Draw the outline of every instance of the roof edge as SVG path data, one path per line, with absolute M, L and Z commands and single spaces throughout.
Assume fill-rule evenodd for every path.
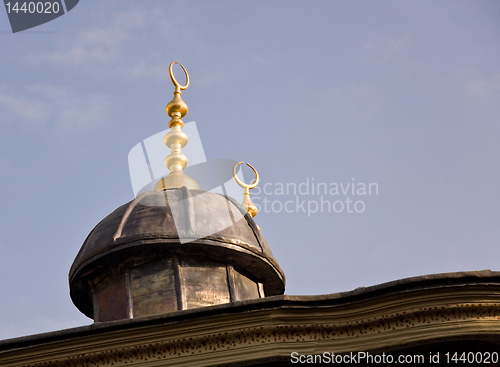
M 282 295 L 205 307 L 173 312 L 166 314 L 92 324 L 68 329 L 8 339 L 0 341 L 0 353 L 22 348 L 30 347 L 97 334 L 151 326 L 175 323 L 205 317 L 227 314 L 234 314 L 243 312 L 296 307 L 302 308 L 333 307 L 344 306 L 351 303 L 374 299 L 385 296 L 403 293 L 448 288 L 468 286 L 500 286 L 500 272 L 488 270 L 444 273 L 412 277 L 384 283 L 368 287 L 360 287 L 351 291 L 320 295 L 307 296 L 293 295 Z

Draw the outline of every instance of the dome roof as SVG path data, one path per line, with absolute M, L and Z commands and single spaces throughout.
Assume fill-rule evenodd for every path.
M 190 190 L 184 187 L 179 189 L 170 189 L 160 192 L 152 191 L 141 194 L 135 199 L 117 209 L 101 221 L 89 234 L 74 261 L 69 274 L 71 296 L 76 306 L 88 316 L 92 315 L 92 298 L 89 274 L 95 274 L 117 266 L 127 259 L 168 254 L 192 255 L 229 264 L 264 285 L 266 297 L 284 293 L 285 278 L 282 270 L 274 258 L 270 248 L 251 217 L 241 205 L 230 197 L 201 190 Z

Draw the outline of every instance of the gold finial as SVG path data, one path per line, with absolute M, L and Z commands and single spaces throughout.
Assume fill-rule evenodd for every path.
M 188 88 L 189 84 L 189 76 L 186 70 L 182 64 L 179 64 L 185 73 L 186 79 L 186 84 L 183 86 L 180 85 L 175 78 L 175 77 L 172 70 L 173 64 L 178 63 L 179 62 L 173 61 L 169 66 L 169 73 L 171 80 L 175 87 L 175 92 L 173 93 L 177 92 L 181 94 L 180 90 L 184 90 Z
M 253 166 L 248 163 L 245 163 L 255 172 L 255 179 L 254 183 L 250 184 L 246 184 L 239 179 L 236 174 L 236 170 L 239 165 L 245 162 L 238 162 L 233 168 L 233 177 L 236 182 L 240 187 L 244 188 L 244 194 L 242 205 L 247 211 L 251 217 L 255 217 L 258 211 L 257 207 L 251 202 L 250 198 L 250 194 L 249 190 L 254 188 L 258 185 L 259 181 L 259 174 Z
M 157 182 L 154 188 L 155 191 L 161 191 L 172 188 L 178 188 L 185 186 L 189 189 L 200 189 L 195 180 L 187 176 L 183 173 L 183 169 L 187 166 L 188 160 L 186 156 L 181 153 L 181 149 L 186 146 L 188 139 L 187 135 L 181 131 L 184 124 L 182 118 L 188 113 L 188 108 L 186 104 L 181 98 L 182 93 L 181 90 L 185 90 L 189 85 L 189 76 L 183 65 L 179 64 L 185 73 L 186 79 L 186 84 L 182 86 L 176 80 L 172 70 L 173 65 L 179 62 L 175 61 L 169 65 L 169 72 L 170 78 L 175 87 L 174 94 L 174 98 L 166 105 L 166 112 L 172 118 L 169 122 L 170 131 L 165 135 L 164 140 L 165 144 L 171 149 L 171 153 L 165 158 L 165 165 L 170 171 L 169 175 Z

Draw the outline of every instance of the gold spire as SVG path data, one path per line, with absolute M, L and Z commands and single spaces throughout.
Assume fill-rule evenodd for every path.
M 258 173 L 255 168 L 251 164 L 245 163 L 254 171 L 255 175 L 255 179 L 254 183 L 250 184 L 246 184 L 239 179 L 236 174 L 236 169 L 239 165 L 245 162 L 238 162 L 233 168 L 233 177 L 236 182 L 240 187 L 244 188 L 243 200 L 242 205 L 247 211 L 251 217 L 255 217 L 257 215 L 258 211 L 257 207 L 251 202 L 250 198 L 250 194 L 249 190 L 254 188 L 258 185 L 259 181 L 259 177 Z
M 166 105 L 166 113 L 172 118 L 169 122 L 170 131 L 165 135 L 164 140 L 166 146 L 170 148 L 171 152 L 165 159 L 165 165 L 170 171 L 169 175 L 164 177 L 156 183 L 154 190 L 158 191 L 185 186 L 189 189 L 200 189 L 195 180 L 187 176 L 183 173 L 183 169 L 187 166 L 188 160 L 186 156 L 181 153 L 181 149 L 186 146 L 188 139 L 187 135 L 181 131 L 184 124 L 181 118 L 187 114 L 188 108 L 186 104 L 181 98 L 182 93 L 181 90 L 185 90 L 189 85 L 189 76 L 183 65 L 179 64 L 185 73 L 186 79 L 186 84 L 182 86 L 178 83 L 173 74 L 172 67 L 178 61 L 173 61 L 169 67 L 169 73 L 171 80 L 175 87 L 174 94 L 174 98 Z

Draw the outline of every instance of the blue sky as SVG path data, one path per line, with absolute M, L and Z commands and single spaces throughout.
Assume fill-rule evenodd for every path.
M 53 21 L 27 31 L 11 34 L 6 13 L 0 10 L 0 206 L 0 340 L 92 323 L 70 303 L 67 275 L 72 262 L 88 233 L 100 220 L 133 197 L 127 162 L 128 152 L 139 142 L 167 128 L 166 104 L 172 97 L 173 87 L 168 77 L 168 63 L 179 60 L 190 73 L 191 85 L 182 95 L 190 110 L 184 121 L 196 121 L 206 157 L 249 162 L 257 168 L 270 194 L 254 195 L 256 204 L 268 200 L 277 209 L 286 202 L 364 201 L 364 212 L 305 213 L 295 205 L 293 212 L 261 209 L 256 219 L 287 277 L 287 294 L 328 294 L 424 274 L 488 269 L 499 270 L 500 245 L 500 161 L 500 3 L 496 1 L 218 1 L 91 0 L 81 1 L 71 12 Z M 317 183 L 338 184 L 377 183 L 378 195 L 279 195 L 273 188 L 313 181 Z

